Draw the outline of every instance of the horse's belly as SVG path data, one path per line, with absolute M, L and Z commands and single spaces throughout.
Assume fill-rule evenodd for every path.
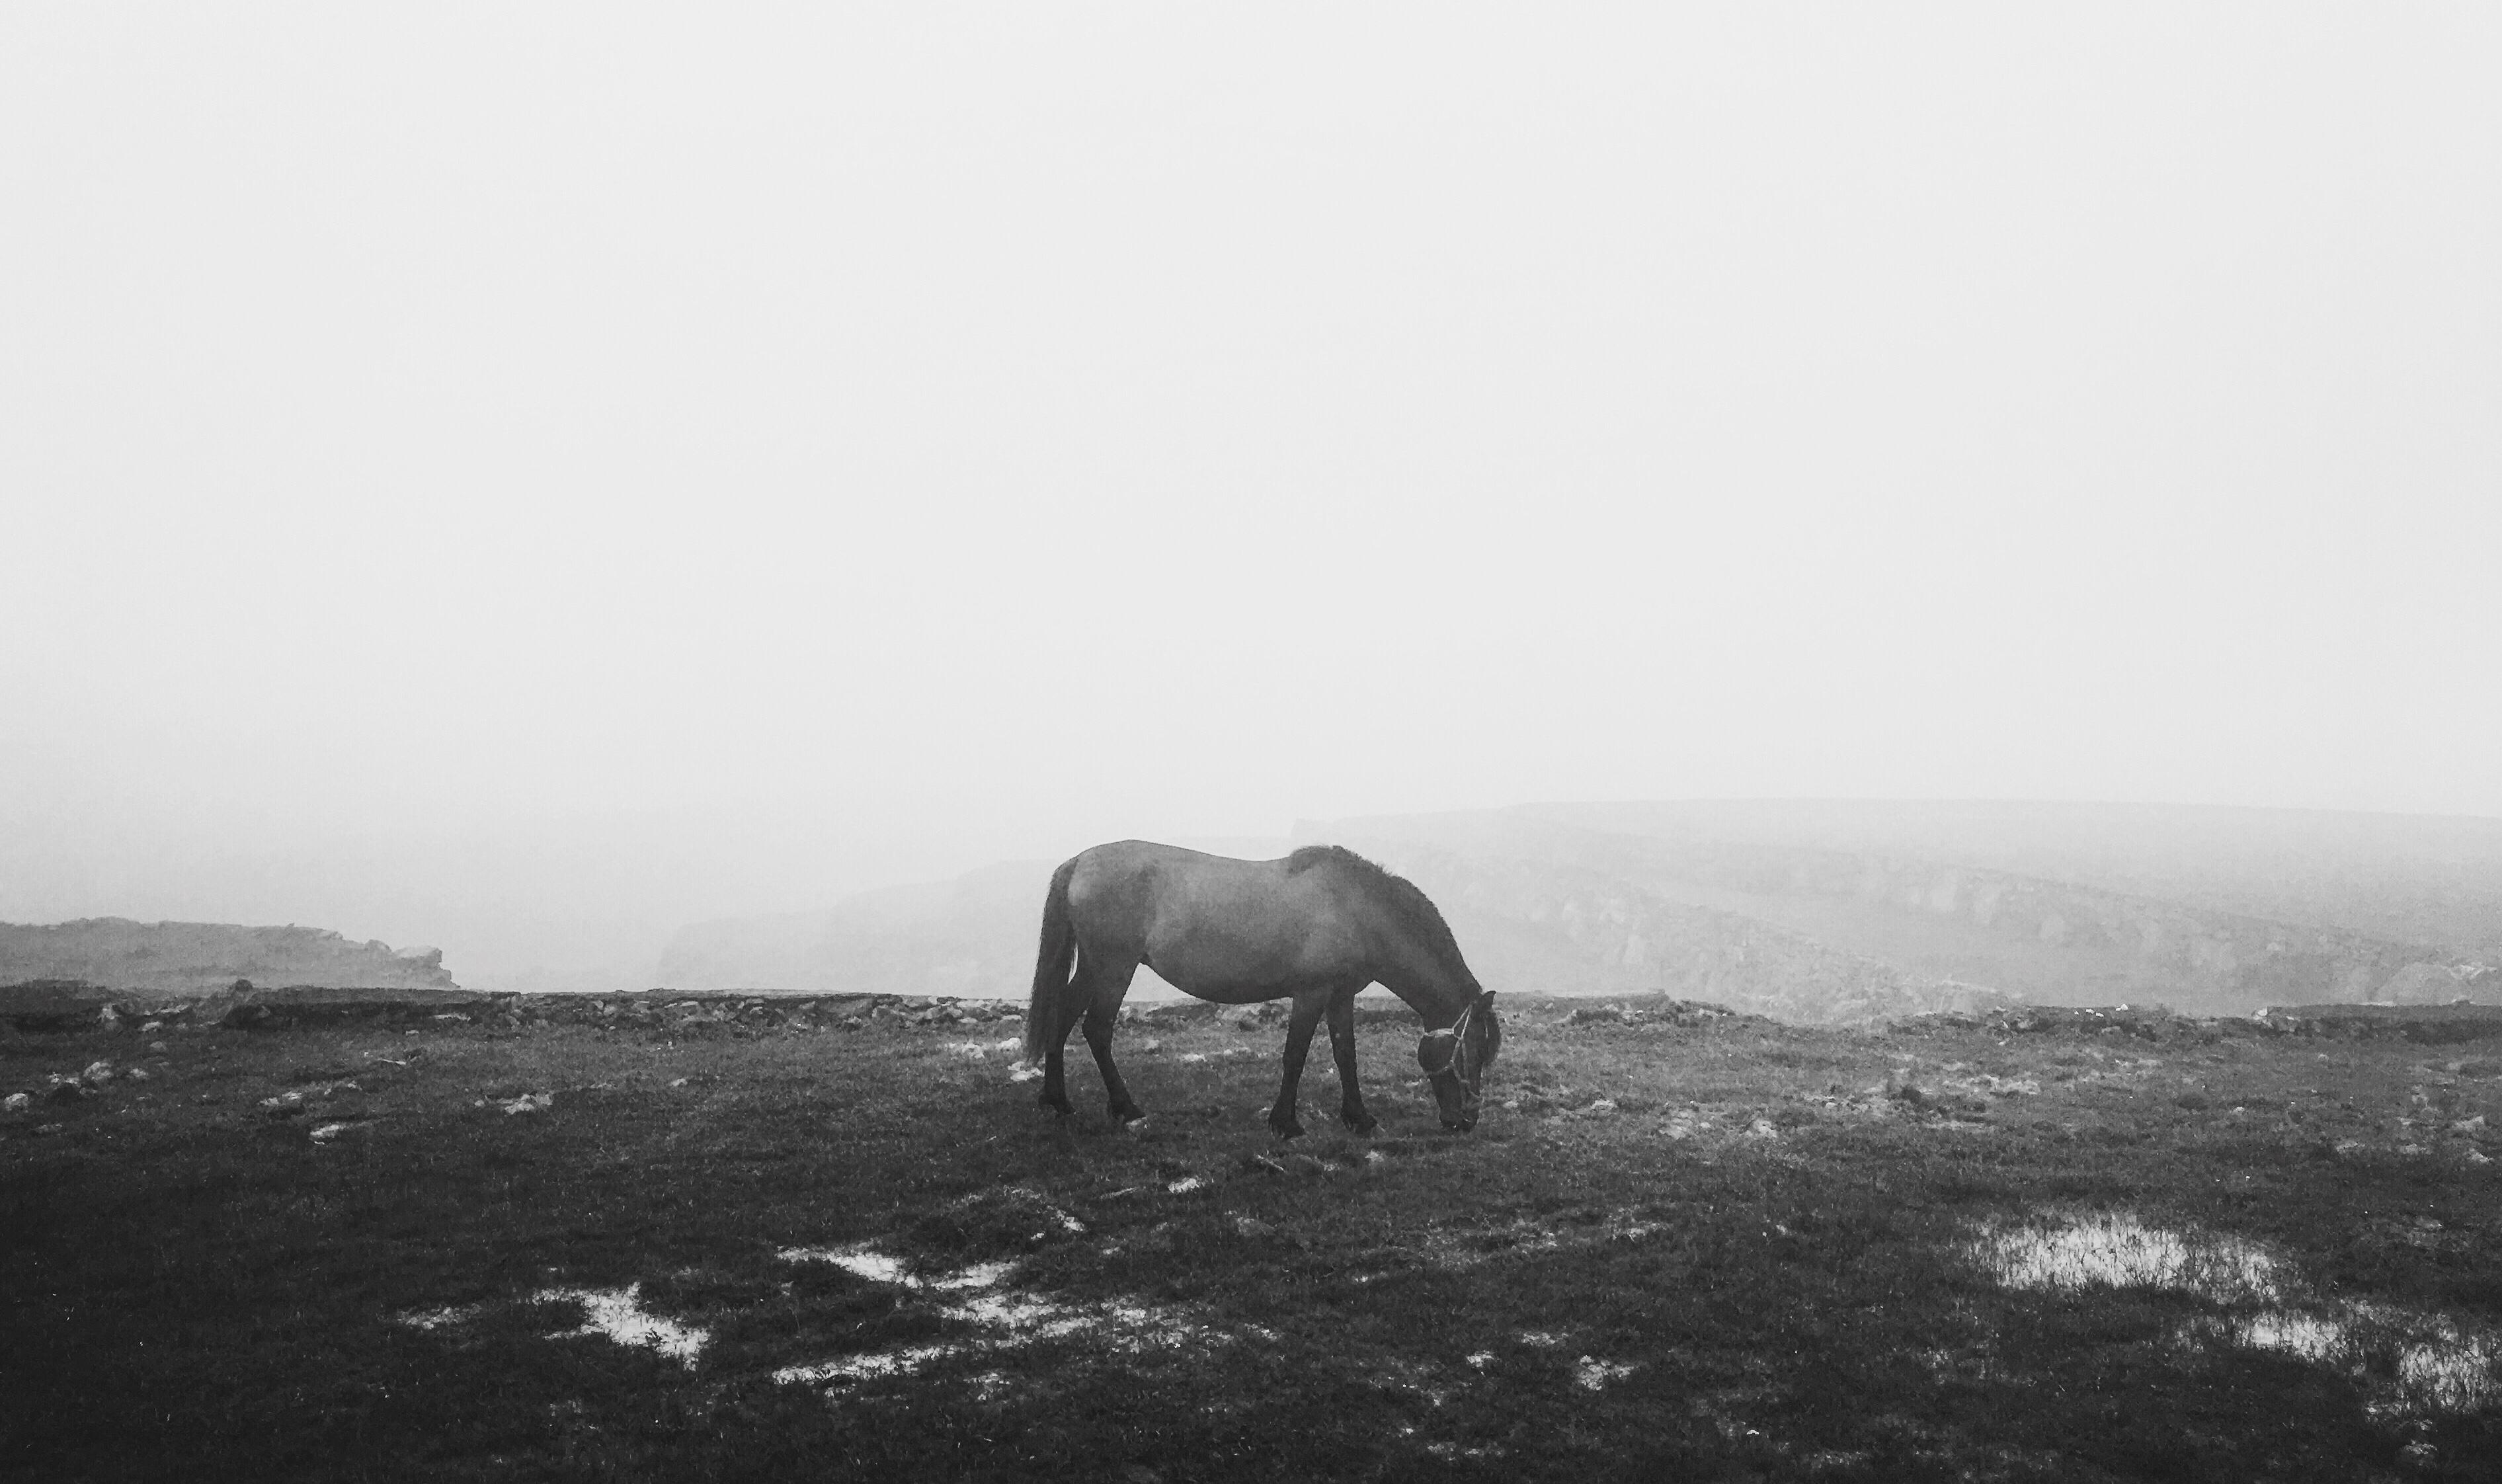
M 1289 943 L 1259 942 L 1235 935 L 1204 930 L 1150 935 L 1146 961 L 1161 978 L 1195 996 L 1225 1003 L 1258 1002 L 1341 982 L 1361 969 L 1349 948 L 1330 934 Z

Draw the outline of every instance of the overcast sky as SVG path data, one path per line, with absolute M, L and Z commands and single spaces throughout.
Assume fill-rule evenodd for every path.
M 470 974 L 629 961 L 679 922 L 1133 835 L 1282 833 L 1296 818 L 1569 798 L 1790 795 L 2106 798 L 2502 815 L 2502 8 L 2481 5 L 821 7 L 45 5 L 0 7 L 0 919 L 113 914 L 306 922 L 446 948 Z

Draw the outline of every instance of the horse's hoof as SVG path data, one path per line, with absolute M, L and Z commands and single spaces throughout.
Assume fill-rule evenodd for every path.
M 1269 1125 L 1276 1137 L 1287 1139 L 1302 1136 L 1304 1131 L 1300 1123 L 1291 1120 L 1281 1123 L 1271 1119 Z

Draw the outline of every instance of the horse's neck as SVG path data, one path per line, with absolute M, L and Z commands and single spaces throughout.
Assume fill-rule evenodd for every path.
M 1382 933 L 1381 957 L 1376 975 L 1383 986 L 1417 1011 L 1430 1027 L 1444 1028 L 1454 1023 L 1475 995 L 1475 988 L 1443 961 L 1443 957 L 1401 928 Z

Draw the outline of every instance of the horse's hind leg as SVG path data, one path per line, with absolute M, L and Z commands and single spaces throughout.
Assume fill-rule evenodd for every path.
M 1334 1055 L 1341 1087 L 1341 1122 L 1357 1134 L 1369 1134 L 1379 1126 L 1365 1108 L 1357 1081 L 1356 1053 L 1353 1008 L 1355 996 L 1363 987 L 1357 986 L 1331 995 L 1326 1012 Z
M 1047 1009 L 1053 1021 L 1044 1027 L 1044 1070 L 1043 1087 L 1038 1098 L 1040 1105 L 1065 1115 L 1073 1111 L 1066 1096 L 1065 1073 L 1065 1046 L 1067 1038 L 1082 1017 L 1084 1004 L 1073 986 L 1063 989 Z
M 1084 1006 L 1083 1019 L 1086 1038 L 1095 1059 L 1105 1089 L 1110 1115 L 1119 1124 L 1146 1117 L 1131 1096 L 1110 1054 L 1118 1012 L 1137 966 L 1137 960 L 1093 960 L 1081 949 L 1077 975 L 1072 985 L 1071 997 Z

